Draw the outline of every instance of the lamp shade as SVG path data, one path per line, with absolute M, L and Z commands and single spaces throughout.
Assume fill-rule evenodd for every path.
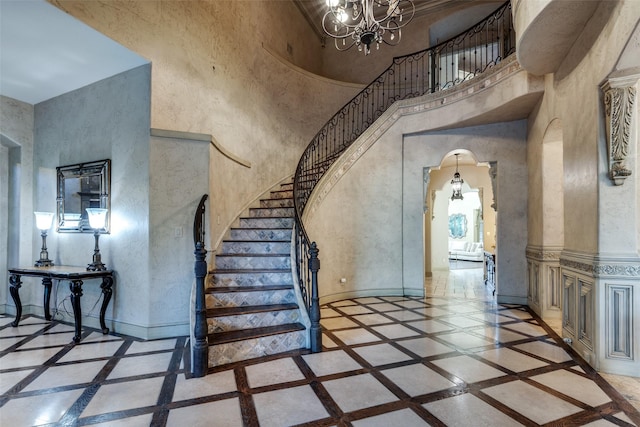
M 36 219 L 36 227 L 40 230 L 45 231 L 43 230 L 48 230 L 51 226 L 53 221 L 54 213 L 52 212 L 38 212 L 34 212 Z
M 105 223 L 106 217 L 108 210 L 101 208 L 86 208 L 88 216 L 89 223 L 91 228 L 96 229 L 100 229 L 105 227 Z

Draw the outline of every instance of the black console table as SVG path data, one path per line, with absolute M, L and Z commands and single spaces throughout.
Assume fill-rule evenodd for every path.
M 112 296 L 113 270 L 97 271 L 87 271 L 85 267 L 65 266 L 53 266 L 49 267 L 38 267 L 12 268 L 8 270 L 10 277 L 10 292 L 16 307 L 16 317 L 12 324 L 15 328 L 21 320 L 22 308 L 18 290 L 21 286 L 21 276 L 42 277 L 42 284 L 44 288 L 44 314 L 46 320 L 51 320 L 50 308 L 50 297 L 53 280 L 70 280 L 71 297 L 75 324 L 75 333 L 73 340 L 79 343 L 81 335 L 82 320 L 80 300 L 82 295 L 83 280 L 101 278 L 102 282 L 100 287 L 104 296 L 100 312 L 100 323 L 103 334 L 107 334 L 110 330 L 106 327 L 104 318 L 106 310 Z

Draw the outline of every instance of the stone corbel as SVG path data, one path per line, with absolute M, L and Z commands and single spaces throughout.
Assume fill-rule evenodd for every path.
M 606 132 L 609 171 L 609 177 L 615 185 L 622 185 L 624 180 L 632 174 L 631 170 L 625 163 L 630 151 L 631 137 L 634 133 L 634 111 L 636 100 L 636 85 L 640 75 L 636 74 L 628 76 L 610 77 L 601 87 L 604 97 Z
M 490 166 L 489 173 L 491 180 L 493 195 L 493 202 L 491 206 L 497 213 L 498 209 L 498 201 L 497 182 L 498 166 L 496 161 L 492 161 L 488 163 Z

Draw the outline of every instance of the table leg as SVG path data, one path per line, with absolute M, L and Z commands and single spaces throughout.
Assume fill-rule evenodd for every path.
M 79 342 L 81 337 L 82 325 L 81 316 L 82 318 L 80 301 L 82 294 L 82 287 L 83 283 L 82 280 L 74 279 L 76 280 L 71 280 L 70 286 L 71 294 L 70 298 L 72 303 L 75 325 L 75 334 L 73 338 L 73 342 Z
M 21 285 L 20 275 L 14 274 L 10 274 L 10 293 L 14 302 L 16 309 L 16 315 L 15 319 L 12 323 L 12 326 L 17 327 L 20 321 L 22 312 L 22 307 L 19 295 L 19 289 Z
M 104 277 L 101 285 L 100 286 L 102 290 L 103 296 L 103 300 L 100 312 L 100 323 L 102 330 L 102 334 L 108 334 L 110 330 L 106 327 L 105 320 L 105 313 L 108 305 L 112 296 L 112 291 L 113 277 Z
M 48 277 L 42 278 L 42 284 L 44 287 L 44 311 L 45 319 L 49 321 L 51 320 L 50 307 L 50 298 L 52 286 L 52 279 Z

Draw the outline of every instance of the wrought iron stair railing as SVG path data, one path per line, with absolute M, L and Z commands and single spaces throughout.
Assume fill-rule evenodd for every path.
M 299 285 L 310 315 L 312 326 L 312 351 L 321 351 L 317 278 L 319 265 L 317 244 L 310 240 L 302 220 L 302 215 L 311 194 L 323 175 L 348 147 L 396 101 L 420 96 L 449 88 L 469 80 L 500 62 L 515 51 L 515 39 L 510 2 L 507 2 L 483 20 L 461 33 L 433 47 L 411 54 L 394 58 L 392 64 L 371 83 L 340 109 L 316 134 L 301 156 L 294 177 L 294 192 L 296 251 L 296 262 Z

